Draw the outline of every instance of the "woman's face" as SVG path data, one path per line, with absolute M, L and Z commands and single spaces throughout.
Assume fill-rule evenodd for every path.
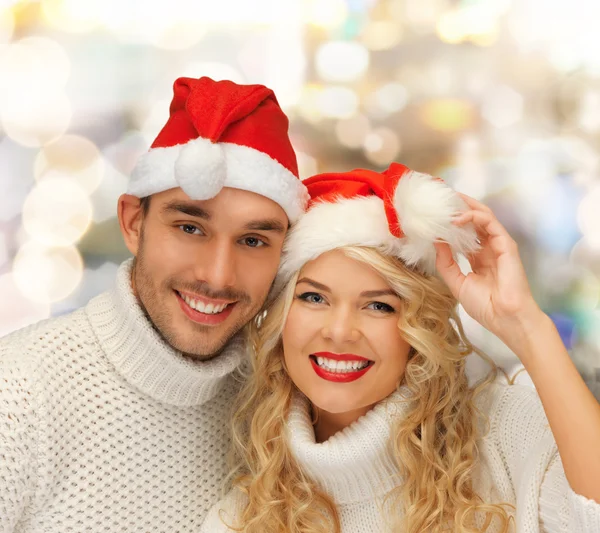
M 401 379 L 407 362 L 410 346 L 401 336 L 397 324 L 403 308 L 402 302 L 383 278 L 370 266 L 349 257 L 335 249 L 306 264 L 300 273 L 294 294 L 294 299 L 283 332 L 283 345 L 285 362 L 291 379 L 316 407 L 330 413 L 345 413 L 358 410 L 366 410 L 392 393 Z

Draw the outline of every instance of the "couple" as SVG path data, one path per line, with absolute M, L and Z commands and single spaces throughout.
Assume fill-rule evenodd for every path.
M 215 532 L 233 530 L 251 532 L 504 531 L 515 521 L 517 532 L 600 532 L 600 407 L 578 375 L 552 323 L 533 301 L 514 242 L 486 206 L 450 190 L 440 181 L 393 163 L 384 174 L 363 170 L 316 176 L 301 184 L 287 130 L 289 125 L 272 92 L 265 87 L 183 78 L 176 81 L 168 122 L 134 170 L 128 193 L 119 199 L 118 214 L 124 239 L 134 258 L 120 266 L 115 290 L 100 295 L 79 311 L 25 328 L 0 340 L 0 532 Z M 474 349 L 465 338 L 455 308 L 457 300 L 478 321 L 502 339 L 521 359 L 538 390 L 502 385 L 491 375 L 473 389 L 466 383 L 464 357 Z M 453 251 L 467 254 L 475 273 L 464 276 L 454 260 Z M 224 483 L 232 489 L 221 499 Z M 226 461 L 231 446 L 233 463 Z

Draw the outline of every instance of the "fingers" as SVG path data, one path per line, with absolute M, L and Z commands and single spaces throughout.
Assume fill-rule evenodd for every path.
M 485 212 L 492 213 L 492 210 L 488 206 L 469 196 L 465 194 L 459 192 L 457 193 L 471 209 L 477 210 Z
M 449 244 L 440 242 L 434 244 L 436 251 L 436 268 L 442 278 L 449 288 L 455 298 L 458 299 L 462 285 L 465 281 L 466 277 L 461 271 L 453 256 Z
M 472 223 L 478 231 L 484 232 L 491 237 L 498 236 L 504 237 L 512 241 L 511 237 L 507 230 L 502 226 L 490 209 L 486 212 L 477 210 L 471 210 L 461 214 L 453 219 L 452 223 L 459 226 L 462 226 L 468 223 Z

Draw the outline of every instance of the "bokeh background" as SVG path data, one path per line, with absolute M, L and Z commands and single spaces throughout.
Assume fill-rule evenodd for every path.
M 112 285 L 118 264 L 128 256 L 115 219 L 116 203 L 137 157 L 148 147 L 166 119 L 174 78 L 181 76 L 225 78 L 244 83 L 263 83 L 273 88 L 291 120 L 291 135 L 298 152 L 302 178 L 318 171 L 343 170 L 361 166 L 382 170 L 392 159 L 442 177 L 458 189 L 486 202 L 518 241 L 535 296 L 556 323 L 576 365 L 596 395 L 600 394 L 600 2 L 589 0 L 235 0 L 154 0 L 0 0 L 0 335 L 38 320 L 69 312 Z M 468 335 L 511 373 L 519 362 L 499 341 L 465 316 Z

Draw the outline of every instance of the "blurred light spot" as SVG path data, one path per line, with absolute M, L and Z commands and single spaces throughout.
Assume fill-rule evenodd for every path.
M 0 337 L 24 327 L 49 317 L 50 315 L 50 307 L 48 302 L 33 301 L 23 295 L 17 286 L 14 275 L 10 273 L 0 276 Z
M 90 197 L 93 209 L 93 222 L 100 223 L 115 217 L 116 213 L 116 207 L 119 196 L 126 192 L 128 184 L 128 178 L 112 165 L 107 162 L 104 166 L 104 176 L 99 186 Z
M 572 248 L 569 259 L 571 265 L 582 266 L 594 273 L 599 280 L 600 278 L 600 242 L 592 243 L 588 239 L 584 237 L 577 242 Z
M 70 123 L 72 113 L 70 104 L 66 96 L 62 94 L 56 95 L 52 99 L 32 101 L 23 100 L 18 103 L 14 102 L 12 106 L 5 108 L 2 113 L 2 121 L 6 134 L 15 141 L 25 146 L 36 147 L 41 146 L 56 139 L 66 132 Z
M 342 25 L 348 15 L 348 10 L 344 0 L 306 0 L 304 5 L 306 10 L 305 15 L 306 20 L 309 24 L 326 29 L 333 29 Z
M 6 237 L 4 233 L 0 232 L 0 267 L 4 265 L 8 260 L 8 249 L 6 239 Z
M 402 21 L 407 20 L 412 30 L 418 33 L 429 33 L 433 31 L 437 20 L 442 11 L 446 6 L 445 0 L 396 0 L 390 6 L 390 13 L 392 17 Z
M 509 126 L 521 120 L 523 112 L 523 97 L 511 88 L 506 86 L 500 86 L 493 89 L 487 93 L 482 106 L 482 116 L 490 122 L 494 126 L 498 128 Z
M 207 28 L 199 22 L 190 22 L 180 21 L 157 32 L 153 37 L 153 44 L 158 47 L 169 50 L 185 50 L 195 45 L 204 37 L 207 32 Z
M 195 62 L 187 65 L 183 70 L 181 76 L 187 76 L 196 78 L 200 75 L 209 77 L 216 81 L 229 80 L 239 84 L 247 83 L 245 78 L 241 72 L 230 64 L 219 62 Z M 168 114 L 168 104 L 166 110 Z
M 577 226 L 575 213 L 581 198 L 580 191 L 574 187 L 570 179 L 564 176 L 560 176 L 548 182 L 545 187 L 534 196 L 532 209 L 537 216 L 536 233 L 538 242 L 547 249 L 554 252 L 565 253 L 569 252 L 580 236 Z
M 309 155 L 305 153 L 301 152 L 296 152 L 298 163 L 299 173 L 300 179 L 305 179 L 314 175 L 318 173 L 318 167 L 316 159 Z
M 457 177 L 452 186 L 456 189 L 475 198 L 480 199 L 486 195 L 487 171 L 481 155 L 481 143 L 480 136 L 470 135 L 463 135 L 458 142 L 456 150 Z
M 388 164 L 396 158 L 400 150 L 400 142 L 398 137 L 394 131 L 384 127 L 380 127 L 372 130 L 366 137 L 364 141 L 364 148 L 367 159 L 378 166 L 383 166 Z
M 318 123 L 322 118 L 319 102 L 323 89 L 320 85 L 312 84 L 306 84 L 303 89 L 298 104 L 298 110 L 301 116 L 307 121 L 313 124 Z
M 403 36 L 402 26 L 398 23 L 393 21 L 386 20 L 384 21 L 374 21 L 369 23 L 364 30 L 361 37 L 363 43 L 368 49 L 376 51 L 390 49 L 396 46 L 401 40 Z
M 472 127 L 475 121 L 475 114 L 472 106 L 469 102 L 453 99 L 439 99 L 430 101 L 421 107 L 420 114 L 423 121 L 426 125 L 433 129 L 444 132 L 454 132 L 463 130 Z
M 34 36 L 24 38 L 12 44 L 8 45 L 0 56 L 0 69 L 3 74 L 4 83 L 0 86 L 0 95 L 2 99 L 10 102 L 21 99 L 28 101 L 32 98 L 43 100 L 45 93 L 65 88 L 71 69 L 70 62 L 67 52 L 58 42 L 45 37 Z
M 498 31 L 498 18 L 501 13 L 494 4 L 494 2 L 481 2 L 449 10 L 440 17 L 437 23 L 437 33 L 439 38 L 443 41 L 452 44 L 458 43 L 466 40 L 470 40 L 476 44 L 485 45 L 493 44 L 497 37 Z
M 71 179 L 81 187 L 88 194 L 92 193 L 99 185 L 104 171 L 104 163 L 96 146 L 86 138 L 75 135 L 66 135 L 43 147 L 36 158 L 34 165 L 34 173 L 37 181 L 58 176 Z
M 102 171 L 104 174 L 104 164 L 108 163 L 112 165 L 120 172 L 125 175 L 129 176 L 133 170 L 140 156 L 147 152 L 148 148 L 148 142 L 141 132 L 133 130 L 129 130 L 117 142 L 109 145 L 104 148 L 102 153 L 106 159 L 103 162 Z
M 68 126 L 71 116 L 70 104 L 63 91 L 70 73 L 70 64 L 67 54 L 59 44 L 49 39 L 41 37 L 28 37 L 8 46 L 0 56 L 0 70 L 4 80 L 11 80 L 0 85 L 0 116 L 5 132 L 9 137 L 26 146 L 39 146 L 63 134 Z
M 406 106 L 408 99 L 408 93 L 404 86 L 399 83 L 392 82 L 384 85 L 373 93 L 374 103 L 383 111 L 389 114 L 401 111 Z
M 64 31 L 75 33 L 85 33 L 90 31 L 96 27 L 99 22 L 96 8 L 99 3 L 88 0 L 84 1 L 78 0 L 41 0 L 42 11 L 47 21 L 53 26 Z M 114 11 L 119 14 L 119 9 Z
M 157 135 L 165 125 L 169 117 L 169 109 L 170 101 L 166 100 L 158 100 L 151 106 L 150 110 L 145 117 L 141 119 L 140 129 L 148 147 L 152 144 Z
M 318 96 L 318 108 L 323 116 L 331 118 L 348 118 L 355 114 L 358 108 L 359 102 L 358 95 L 352 89 L 345 87 L 327 87 Z
M 88 228 L 92 217 L 92 208 L 89 199 L 84 190 L 70 179 L 66 178 L 49 178 L 41 181 L 31 192 L 23 205 L 23 224 L 28 234 L 39 242 L 49 246 L 65 246 L 75 243 L 85 232 Z
M 6 137 L 0 141 L 0 160 L 1 164 L 0 179 L 0 222 L 10 221 L 21 213 L 22 205 L 25 199 L 34 185 L 35 184 L 31 170 L 32 162 L 32 150 L 24 147 Z
M 11 41 L 13 34 L 15 22 L 14 17 L 10 9 L 4 9 L 0 5 L 0 45 L 3 44 L 8 43 Z
M 365 139 L 370 129 L 370 124 L 369 119 L 364 115 L 358 114 L 349 118 L 339 120 L 335 127 L 336 136 L 340 144 L 348 148 L 356 149 L 362 147 Z
M 334 41 L 328 42 L 320 46 L 316 54 L 316 67 L 321 79 L 328 81 L 339 82 L 353 81 L 364 75 L 368 68 L 369 64 L 369 51 L 362 45 L 355 42 Z
M 581 128 L 588 133 L 597 133 L 600 129 L 600 92 L 587 90 L 583 96 L 580 107 L 578 121 Z
M 593 246 L 600 245 L 600 186 L 597 185 L 584 197 L 579 206 L 577 213 L 577 220 L 579 227 L 586 238 Z
M 83 261 L 76 247 L 48 248 L 32 241 L 25 244 L 18 252 L 13 265 L 13 272 L 15 283 L 23 295 L 36 302 L 51 303 L 64 299 L 72 293 L 81 281 L 83 270 Z

